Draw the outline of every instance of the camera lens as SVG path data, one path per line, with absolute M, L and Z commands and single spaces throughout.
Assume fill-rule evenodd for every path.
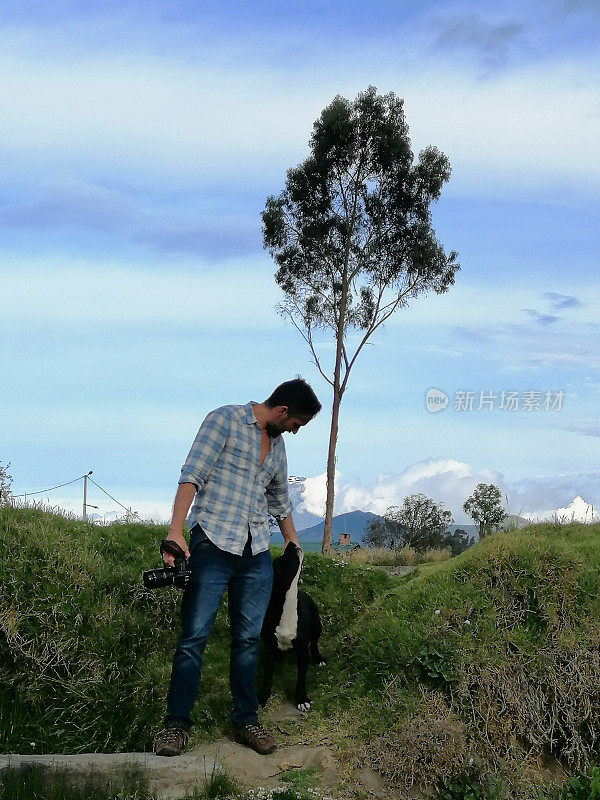
M 162 568 L 155 570 L 151 570 L 143 572 L 143 582 L 145 587 L 149 589 L 154 589 L 164 585 L 164 577 Z

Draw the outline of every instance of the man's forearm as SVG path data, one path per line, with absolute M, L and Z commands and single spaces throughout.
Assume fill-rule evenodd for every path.
M 183 530 L 183 526 L 196 492 L 196 486 L 191 483 L 181 483 L 178 487 L 174 502 L 171 524 L 170 525 L 170 532 L 181 534 Z
M 188 559 L 190 555 L 188 548 L 183 532 L 183 526 L 190 506 L 194 498 L 196 491 L 196 486 L 191 483 L 183 483 L 178 486 L 174 502 L 171 522 L 167 539 L 176 542 L 183 550 Z M 174 567 L 174 557 L 166 552 L 163 555 L 163 561 L 166 566 Z
M 283 520 L 277 520 L 278 525 L 286 545 L 290 540 L 300 547 L 295 528 L 291 515 L 289 515 Z

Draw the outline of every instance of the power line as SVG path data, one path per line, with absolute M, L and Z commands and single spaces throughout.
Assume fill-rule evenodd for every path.
M 53 490 L 59 488 L 72 484 L 78 481 L 83 479 L 84 476 L 81 476 L 73 480 L 53 487 L 42 490 L 30 492 L 25 492 L 24 494 L 16 495 L 10 495 L 13 497 L 25 497 L 37 494 L 42 494 Z
M 27 497 L 37 494 L 43 494 L 65 486 L 70 485 L 84 478 L 85 477 L 118 505 L 128 513 L 132 513 L 131 509 L 126 507 L 92 479 L 88 474 L 85 476 L 81 476 L 68 482 L 42 490 L 24 493 L 19 495 L 10 495 L 14 498 Z M 136 511 L 132 514 L 140 519 Z
M 129 513 L 131 513 L 131 509 L 127 508 L 106 491 L 105 489 L 98 484 L 90 477 L 88 477 L 89 480 L 109 497 L 112 500 L 120 506 Z M 133 512 L 136 517 L 138 512 Z

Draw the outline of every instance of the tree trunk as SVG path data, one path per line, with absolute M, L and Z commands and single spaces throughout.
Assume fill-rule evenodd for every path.
M 332 419 L 328 452 L 327 469 L 327 493 L 324 528 L 322 543 L 322 554 L 331 555 L 331 538 L 335 488 L 335 456 L 338 432 L 339 410 L 342 396 L 341 383 L 341 368 L 344 330 L 348 293 L 348 275 L 347 268 L 348 248 L 347 246 L 346 261 L 342 277 L 342 290 L 340 299 L 338 324 L 336 334 L 336 356 L 334 370 Z
M 341 397 L 339 390 L 339 385 L 334 385 L 334 392 L 327 465 L 327 491 L 324 530 L 322 541 L 322 554 L 331 555 L 331 539 L 334 501 L 335 487 L 335 456 L 338 432 L 339 412 Z
M 479 526 L 479 538 L 480 540 L 484 538 L 486 534 L 484 521 L 480 521 Z

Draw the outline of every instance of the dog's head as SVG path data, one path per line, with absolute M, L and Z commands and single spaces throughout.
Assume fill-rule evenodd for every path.
M 273 560 L 273 588 L 284 593 L 288 591 L 301 569 L 304 553 L 292 542 L 288 542 L 282 555 Z

